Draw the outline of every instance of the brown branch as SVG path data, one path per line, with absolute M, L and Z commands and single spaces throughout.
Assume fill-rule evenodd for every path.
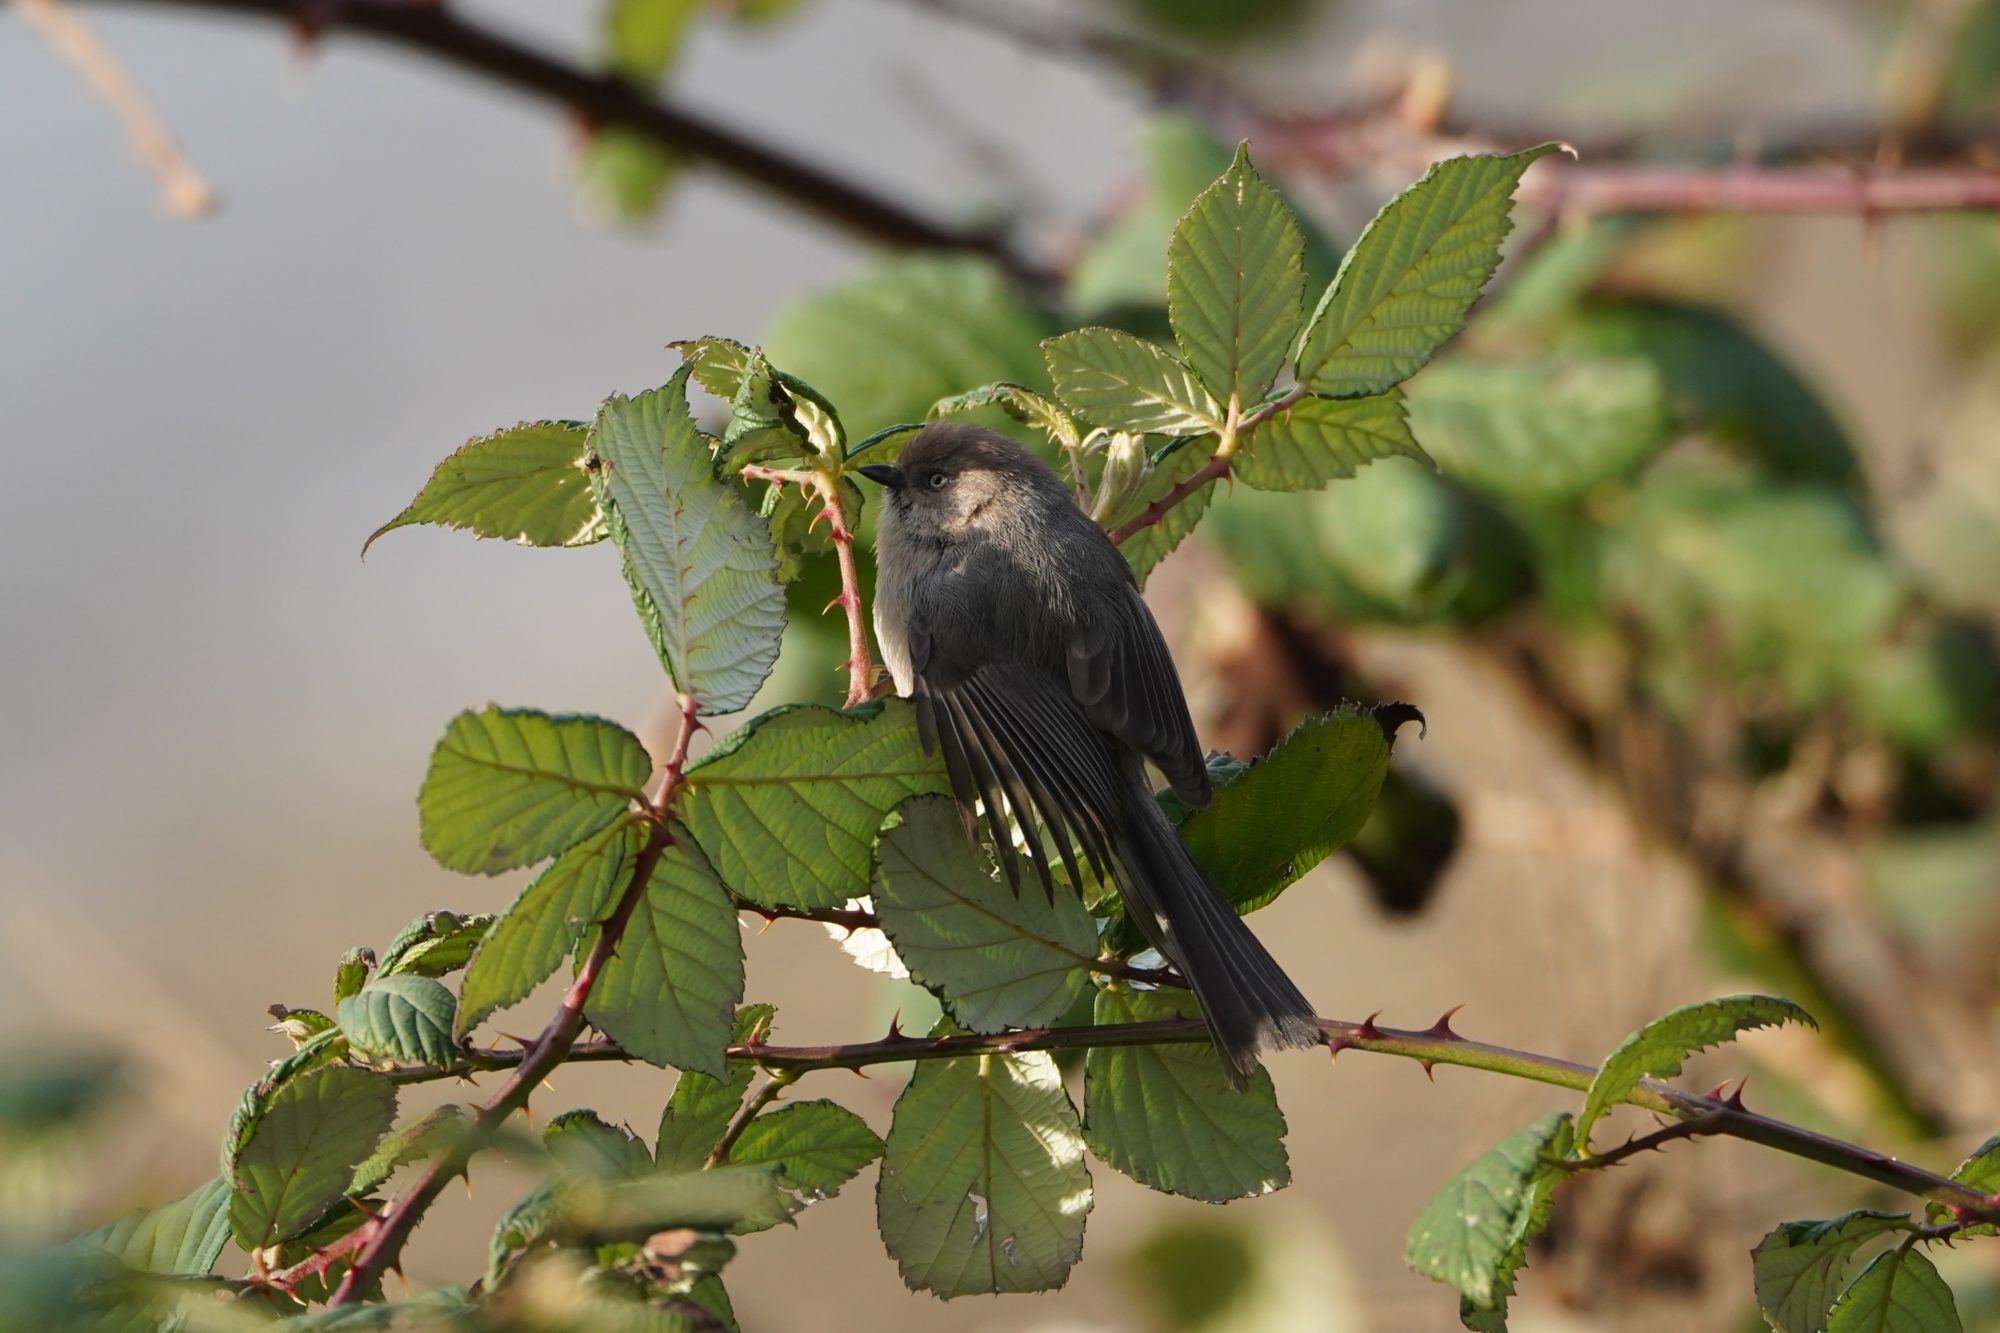
M 1941 1205 L 1962 1222 L 2000 1221 L 2000 1194 L 1988 1194 L 1890 1156 L 1749 1111 L 1735 1099 L 1694 1094 L 1648 1078 L 1635 1086 L 1622 1102 L 1700 1125 L 1673 1137 L 1713 1134 L 1736 1138 L 1819 1163 Z M 1202 1019 L 1184 1018 L 1129 1023 L 1030 1029 L 992 1035 L 968 1034 L 915 1038 L 894 1032 L 879 1040 L 841 1045 L 773 1046 L 758 1042 L 731 1046 L 727 1055 L 795 1074 L 831 1068 L 859 1069 L 878 1064 L 996 1054 L 1174 1044 L 1206 1044 L 1210 1039 Z M 1318 1025 L 1333 1052 L 1354 1050 L 1407 1058 L 1425 1066 L 1448 1065 L 1482 1070 L 1577 1091 L 1587 1090 L 1598 1071 L 1588 1064 L 1461 1038 L 1444 1019 L 1422 1031 L 1322 1018 Z M 426 1067 L 391 1071 L 397 1082 L 419 1082 L 464 1075 L 468 1070 L 509 1068 L 523 1062 L 524 1052 L 474 1048 L 463 1065 L 449 1071 Z M 633 1058 L 613 1042 L 599 1041 L 576 1046 L 568 1055 L 574 1061 L 626 1061 Z
M 87 24 L 57 0 L 17 0 L 20 12 L 51 46 L 78 68 L 96 93 L 117 115 L 140 158 L 154 173 L 164 188 L 167 211 L 178 216 L 195 216 L 211 211 L 215 197 L 204 180 L 185 158 L 135 82 Z
M 652 828 L 635 864 L 632 878 L 610 916 L 600 925 L 597 938 L 548 1024 L 532 1046 L 523 1051 L 513 1071 L 463 1135 L 429 1165 L 414 1184 L 382 1213 L 357 1231 L 367 1237 L 328 1305 L 337 1307 L 357 1303 L 388 1269 L 396 1266 L 411 1232 L 451 1179 L 464 1172 L 472 1156 L 487 1145 L 512 1113 L 525 1107 L 534 1089 L 569 1056 L 584 1023 L 588 998 L 646 892 L 657 863 L 674 840 L 666 818 L 681 787 L 691 738 L 698 725 L 694 697 L 681 695 L 681 726 L 657 796 L 648 806 Z
M 1199 469 L 1178 483 L 1159 499 L 1150 503 L 1137 514 L 1109 531 L 1108 535 L 1114 543 L 1121 543 L 1136 533 L 1161 521 L 1168 511 L 1211 482 L 1231 475 L 1231 460 L 1219 453 Z
M 1546 206 L 1562 217 L 1586 217 L 1605 214 L 1696 214 L 1703 213 L 1872 215 L 2000 209 L 2000 170 L 1974 166 L 1820 168 L 1744 164 L 1715 167 L 1673 167 L 1579 164 L 1555 169 L 1528 179 L 1521 192 L 1524 202 Z
M 791 208 L 877 243 L 894 247 L 964 251 L 985 255 L 1027 286 L 1047 291 L 1059 284 L 1058 275 L 1013 251 L 999 233 L 954 230 L 797 156 L 782 152 L 654 96 L 611 72 L 594 71 L 556 59 L 532 46 L 470 20 L 445 5 L 404 0 L 346 0 L 308 6 L 297 0 L 112 0 L 117 3 L 230 13 L 274 21 L 288 28 L 308 27 L 314 36 L 349 33 L 411 51 L 529 97 L 561 107 L 591 127 L 617 126 L 710 164 L 738 180 L 770 192 Z

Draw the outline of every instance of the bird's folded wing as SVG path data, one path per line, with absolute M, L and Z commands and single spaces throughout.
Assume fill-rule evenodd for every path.
M 1129 587 L 1110 615 L 1093 618 L 1074 635 L 1067 650 L 1071 693 L 1090 721 L 1153 761 L 1183 799 L 1193 806 L 1205 805 L 1211 790 L 1204 759 L 1195 736 L 1179 677 L 1154 618 L 1136 588 Z
M 1010 808 L 1025 834 L 1026 855 L 1047 892 L 1054 893 L 1051 865 L 1037 823 L 1047 832 L 1073 884 L 1082 885 L 1074 850 L 1078 846 L 1101 879 L 1115 867 L 1111 852 L 1119 822 L 1120 776 L 1114 748 L 1060 683 L 1015 664 L 985 664 L 961 673 L 918 672 L 913 692 L 921 730 L 937 739 L 958 801 L 970 820 L 975 800 L 982 803 L 997 855 L 1010 883 L 1019 888 L 1018 856 L 1002 812 Z

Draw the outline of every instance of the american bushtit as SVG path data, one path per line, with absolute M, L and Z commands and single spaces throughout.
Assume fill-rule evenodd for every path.
M 999 862 L 1018 893 L 1019 867 L 1002 806 L 1024 827 L 1027 857 L 1048 892 L 1054 892 L 1048 855 L 1033 823 L 1045 828 L 1072 882 L 1081 885 L 1074 848 L 1120 890 L 1131 919 L 1192 986 L 1214 1042 L 1239 1087 L 1255 1069 L 1261 1045 L 1309 1046 L 1320 1041 L 1314 1010 L 1194 861 L 1156 801 L 1143 767 L 1151 759 L 1189 807 L 1207 804 L 1211 786 L 1175 669 L 1131 572 L 1106 534 L 1077 507 L 1064 483 L 1042 462 L 1004 435 L 959 423 L 936 423 L 915 434 L 897 462 L 858 469 L 888 491 L 879 516 L 874 627 L 899 693 L 913 699 L 924 745 L 942 752 L 956 798 L 972 826 L 975 801 L 982 803 Z

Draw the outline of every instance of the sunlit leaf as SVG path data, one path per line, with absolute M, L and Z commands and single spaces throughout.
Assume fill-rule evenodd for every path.
M 1114 329 L 1089 328 L 1047 339 L 1042 345 L 1051 378 L 1064 405 L 1084 419 L 1111 429 L 1180 434 L 1220 431 L 1223 411 L 1183 361 L 1153 344 Z
M 1827 1316 L 1826 1333 L 1960 1333 L 1962 1326 L 1951 1291 L 1930 1260 L 1920 1250 L 1895 1247 L 1877 1256 L 1838 1299 Z
M 1510 229 L 1512 193 L 1526 167 L 1559 146 L 1547 143 L 1515 154 L 1466 156 L 1439 162 L 1380 211 L 1356 241 L 1313 314 L 1299 349 L 1296 374 L 1315 393 L 1346 397 L 1378 394 L 1413 374 L 1465 323 L 1466 315 L 1500 262 L 1500 243 Z
M 942 761 L 923 753 L 910 704 L 890 699 L 843 712 L 816 706 L 781 707 L 746 724 L 688 768 L 681 806 L 686 822 L 724 882 L 744 897 L 760 905 L 835 906 L 867 893 L 874 839 L 887 812 L 912 795 L 946 790 Z
M 1260 424 L 1234 458 L 1232 475 L 1252 487 L 1268 490 L 1313 490 L 1337 478 L 1352 477 L 1364 464 L 1396 453 L 1425 462 L 1429 458 L 1411 433 L 1401 392 L 1393 389 L 1377 395 L 1348 399 L 1307 398 Z
M 1168 253 L 1167 295 L 1174 335 L 1188 364 L 1219 400 L 1252 404 L 1270 388 L 1298 335 L 1304 286 L 1304 237 L 1286 205 L 1251 166 L 1246 145 L 1240 146 L 1230 167 L 1197 201 L 1175 229 Z
M 653 765 L 644 748 L 629 731 L 601 719 L 490 707 L 456 716 L 435 749 L 418 801 L 423 845 L 443 866 L 465 872 L 493 874 L 549 857 L 604 827 L 640 798 Z
M 395 1085 L 382 1075 L 355 1068 L 329 1067 L 298 1076 L 279 1087 L 229 1165 L 235 1191 L 229 1205 L 230 1226 L 237 1241 L 247 1249 L 260 1249 L 305 1231 L 341 1202 L 359 1164 L 389 1128 L 395 1111 Z
M 784 623 L 785 601 L 767 524 L 749 509 L 740 487 L 717 476 L 710 446 L 693 425 L 684 392 L 689 369 L 684 365 L 665 387 L 628 399 L 616 394 L 605 401 L 591 435 L 600 464 L 597 490 L 609 513 L 612 538 L 618 544 L 640 617 L 676 688 L 692 697 L 701 713 L 735 712 L 749 702 L 775 662 Z
M 478 536 L 508 539 L 532 546 L 567 547 L 586 545 L 603 539 L 608 531 L 585 469 L 587 433 L 583 426 L 572 422 L 548 421 L 521 424 L 471 441 L 445 459 L 409 506 L 368 537 L 362 553 L 382 534 L 410 524 L 430 524 L 470 530 Z
M 921 1062 L 896 1105 L 877 1183 L 878 1229 L 908 1286 L 946 1298 L 977 1293 L 1046 1290 L 1062 1285 L 1081 1253 L 1084 1224 L 1092 1199 L 1082 1134 L 1055 1063 L 1047 1054 L 1031 1053 Z
M 456 1062 L 459 1054 L 452 1035 L 457 1000 L 447 988 L 429 977 L 405 974 L 377 975 L 360 992 L 339 1003 L 336 1016 L 353 1052 L 369 1062 L 391 1064 L 422 1064 L 448 1068 Z
M 210 1273 L 230 1233 L 229 1210 L 231 1184 L 227 1177 L 217 1176 L 181 1198 L 155 1208 L 135 1210 L 119 1220 L 85 1233 L 81 1239 L 101 1246 L 128 1267 L 142 1272 L 165 1275 L 200 1275 Z
M 1628 1036 L 1605 1060 L 1591 1084 L 1575 1125 L 1575 1141 L 1587 1151 L 1590 1133 L 1597 1119 L 1619 1102 L 1644 1078 L 1678 1075 L 1686 1055 L 1732 1040 L 1739 1032 L 1791 1022 L 1818 1027 L 1810 1015 L 1791 1001 L 1769 996 L 1737 995 L 1689 1004 L 1671 1011 Z
M 1753 1277 L 1759 1307 L 1775 1333 L 1824 1333 L 1831 1304 L 1845 1283 L 1845 1270 L 1857 1250 L 1869 1240 L 1907 1225 L 1907 1215 L 1860 1209 L 1831 1220 L 1786 1222 L 1765 1236 L 1752 1251 Z

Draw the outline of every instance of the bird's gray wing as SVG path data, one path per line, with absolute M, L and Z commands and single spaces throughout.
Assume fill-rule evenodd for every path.
M 1179 678 L 1158 626 L 1136 587 L 1127 584 L 1109 607 L 1085 618 L 1067 647 L 1070 691 L 1091 722 L 1151 760 L 1190 806 L 1206 805 L 1210 795 L 1210 783 Z
M 1010 810 L 1026 834 L 1026 857 L 1047 893 L 1055 893 L 1046 843 L 1034 830 L 1045 830 L 1073 884 L 1082 885 L 1077 848 L 1101 880 L 1108 878 L 1114 865 L 1111 855 L 1118 819 L 1120 778 L 1116 750 L 1059 680 L 1016 661 L 975 661 L 951 648 L 951 639 L 920 631 L 912 634 L 913 695 L 921 734 L 942 753 L 955 797 L 971 826 L 976 802 L 982 805 L 1001 868 L 1018 891 L 1020 861 L 1003 813 Z

